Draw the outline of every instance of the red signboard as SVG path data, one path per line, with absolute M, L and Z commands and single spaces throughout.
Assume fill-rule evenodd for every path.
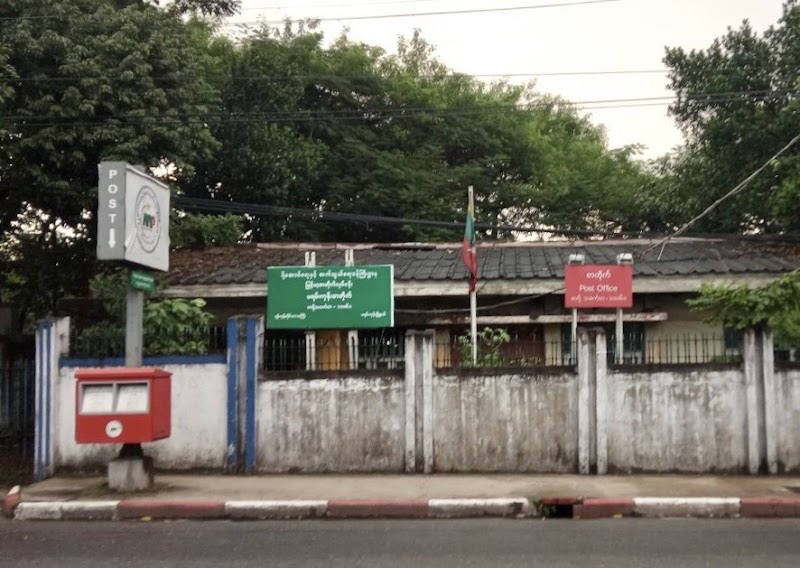
M 633 265 L 566 265 L 565 270 L 565 308 L 631 308 L 633 304 L 632 281 Z

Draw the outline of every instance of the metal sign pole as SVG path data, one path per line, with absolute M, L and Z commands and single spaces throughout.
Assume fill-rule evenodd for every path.
M 130 284 L 130 276 L 127 283 L 126 306 L 125 356 L 125 363 L 126 367 L 141 367 L 143 360 L 143 321 L 144 303 L 145 295 L 144 291 L 136 289 Z

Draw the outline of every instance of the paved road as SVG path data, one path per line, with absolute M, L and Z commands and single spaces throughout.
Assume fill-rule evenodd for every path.
M 83 523 L 73 522 L 0 522 L 0 566 L 110 567 L 145 566 L 154 568 L 171 566 L 214 567 L 230 566 L 311 567 L 360 566 L 374 568 L 401 566 L 471 567 L 476 566 L 621 567 L 761 567 L 796 567 L 800 561 L 800 521 L 702 520 L 656 520 L 626 519 L 597 521 L 484 520 L 434 521 L 364 521 L 222 522 Z

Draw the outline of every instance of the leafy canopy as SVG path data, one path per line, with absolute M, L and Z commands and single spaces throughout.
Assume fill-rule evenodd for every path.
M 699 297 L 686 302 L 693 310 L 705 312 L 708 316 L 708 320 L 741 330 L 746 328 L 767 325 L 773 330 L 778 344 L 786 346 L 800 346 L 800 272 L 792 272 L 766 285 L 756 288 L 703 285 L 699 291 Z
M 781 19 L 763 34 L 756 33 L 747 21 L 737 29 L 730 29 L 704 50 L 667 49 L 664 61 L 669 68 L 670 84 L 678 99 L 669 110 L 683 130 L 687 140 L 686 146 L 660 162 L 664 176 L 657 195 L 652 196 L 670 213 L 672 225 L 688 220 L 752 173 L 799 133 L 800 101 L 797 97 L 797 70 L 800 65 L 800 2 L 789 0 L 784 3 Z M 800 148 L 796 147 L 783 157 L 772 161 L 767 169 L 742 192 L 696 226 L 694 230 L 732 233 L 745 232 L 783 232 L 800 230 Z

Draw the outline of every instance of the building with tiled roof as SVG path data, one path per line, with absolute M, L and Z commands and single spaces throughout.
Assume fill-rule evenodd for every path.
M 660 338 L 687 337 L 714 337 L 723 356 L 736 340 L 719 325 L 706 324 L 703 315 L 690 311 L 685 304 L 703 284 L 759 286 L 800 267 L 800 244 L 784 241 L 732 237 L 728 238 L 677 238 L 665 243 L 641 239 L 628 240 L 485 243 L 478 245 L 478 325 L 506 329 L 516 341 L 526 343 L 525 354 L 534 358 L 569 361 L 572 311 L 564 308 L 564 271 L 571 255 L 582 255 L 586 264 L 615 264 L 619 255 L 628 252 L 633 260 L 634 307 L 623 312 L 624 334 L 632 338 L 627 353 L 638 361 L 646 359 L 645 337 L 654 346 Z M 468 276 L 460 255 L 460 243 L 399 243 L 385 244 L 275 243 L 173 252 L 164 297 L 205 297 L 210 310 L 221 319 L 237 313 L 264 313 L 269 297 L 267 266 L 304 266 L 307 253 L 314 252 L 316 266 L 345 265 L 345 252 L 352 248 L 354 265 L 394 265 L 395 329 L 363 332 L 362 337 L 380 336 L 377 341 L 399 341 L 407 328 L 434 328 L 438 337 L 451 343 L 466 330 L 469 320 Z M 578 312 L 579 325 L 604 326 L 613 336 L 615 310 L 589 309 Z M 336 343 L 347 341 L 347 333 L 335 330 L 317 330 L 317 336 Z M 292 334 L 266 331 L 277 337 Z

